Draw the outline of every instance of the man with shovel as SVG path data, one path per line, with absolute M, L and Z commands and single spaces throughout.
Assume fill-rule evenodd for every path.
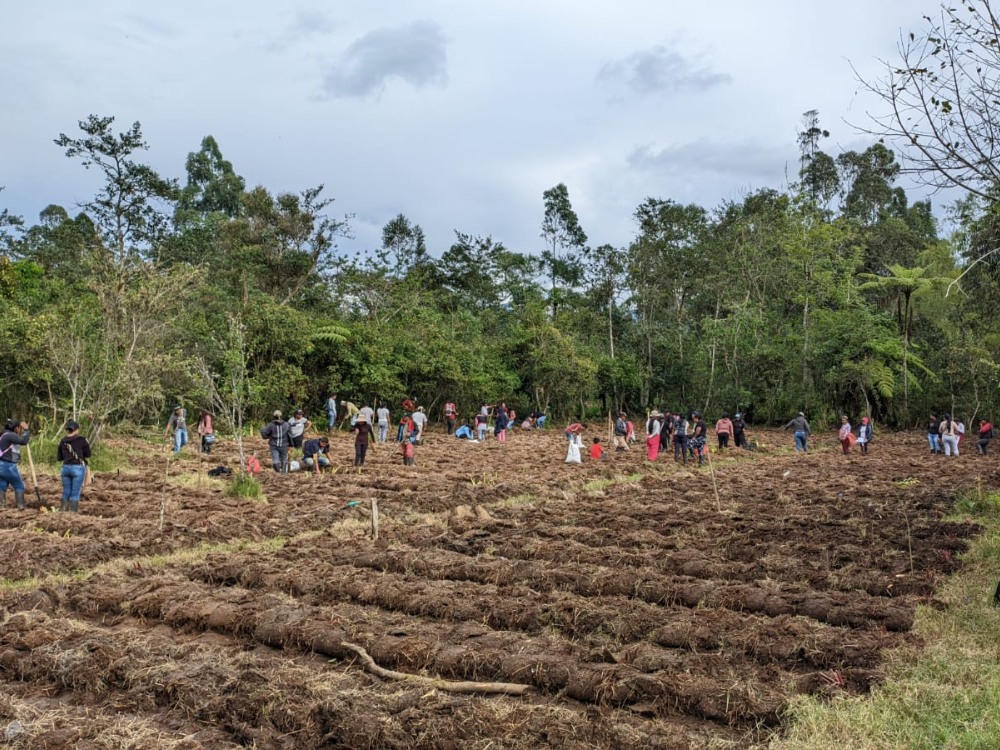
M 25 509 L 25 485 L 19 471 L 18 465 L 21 455 L 21 446 L 27 446 L 30 439 L 30 432 L 28 423 L 11 419 L 5 424 L 4 430 L 0 437 L 0 495 L 4 500 L 3 506 L 6 507 L 6 493 L 8 486 L 13 487 L 17 509 Z

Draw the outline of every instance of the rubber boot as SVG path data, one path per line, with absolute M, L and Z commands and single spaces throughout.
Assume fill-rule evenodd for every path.
M 70 512 L 75 513 L 79 513 L 79 500 L 69 500 L 69 508 Z
M 67 512 L 69 508 L 69 501 L 63 498 L 60 505 L 59 512 Z
M 17 509 L 26 509 L 25 497 L 25 493 L 22 489 L 22 491 L 15 491 L 15 495 L 16 505 Z

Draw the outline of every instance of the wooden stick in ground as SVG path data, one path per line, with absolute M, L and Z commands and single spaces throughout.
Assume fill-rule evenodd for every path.
M 364 648 L 348 642 L 341 642 L 340 646 L 357 654 L 366 670 L 384 679 L 399 680 L 413 682 L 435 688 L 447 692 L 471 694 L 478 693 L 515 695 L 519 696 L 533 691 L 533 687 L 525 684 L 469 681 L 451 681 L 389 670 L 378 666 Z
M 161 491 L 159 521 L 159 530 L 162 531 L 164 526 L 165 518 L 165 498 L 169 474 L 169 469 L 171 457 L 168 447 L 168 452 L 167 452 L 163 487 Z
M 377 541 L 379 537 L 379 522 L 378 499 L 374 497 L 371 500 L 371 524 L 373 540 Z
M 33 485 L 35 491 L 38 507 L 41 508 L 44 504 L 42 500 L 38 486 L 36 473 L 32 457 L 31 450 L 29 445 L 25 445 L 26 454 L 28 459 L 29 466 Z
M 717 511 L 721 512 L 721 501 L 715 472 L 711 457 L 711 452 L 707 443 L 703 448 L 703 449 L 708 457 L 708 461 L 717 505 Z

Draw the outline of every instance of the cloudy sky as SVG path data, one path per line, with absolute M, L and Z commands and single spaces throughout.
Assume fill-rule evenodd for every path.
M 99 177 L 66 158 L 52 140 L 63 132 L 75 138 L 78 122 L 89 114 L 114 115 L 122 130 L 138 119 L 151 147 L 144 158 L 164 175 L 184 179 L 184 159 L 210 133 L 250 186 L 261 184 L 273 192 L 296 192 L 323 182 L 337 214 L 352 213 L 355 238 L 341 247 L 363 251 L 379 245 L 381 226 L 400 212 L 424 228 L 431 253 L 438 254 L 452 242 L 455 231 L 492 236 L 516 251 L 538 252 L 543 191 L 563 181 L 592 244 L 626 245 L 635 235 L 632 211 L 648 196 L 713 207 L 760 187 L 782 187 L 797 171 L 796 137 L 804 111 L 816 108 L 831 136 L 824 147 L 831 152 L 870 145 L 854 128 L 876 104 L 864 95 L 851 68 L 870 76 L 879 69 L 878 58 L 892 58 L 901 32 L 922 27 L 921 16 L 938 8 L 928 0 L 843 0 L 831 4 L 797 0 L 705 0 L 618 0 L 614 3 L 573 0 L 420 0 L 278 3 L 259 0 L 179 0 L 155 5 L 125 0 L 40 0 L 6 7 L 0 57 L 6 114 L 0 121 L 4 157 L 0 158 L 0 204 L 32 222 L 49 202 L 71 208 L 95 193 Z

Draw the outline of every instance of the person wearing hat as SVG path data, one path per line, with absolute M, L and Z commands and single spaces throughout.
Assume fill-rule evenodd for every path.
M 374 432 L 372 427 L 368 422 L 364 415 L 358 414 L 354 424 L 351 426 L 350 431 L 356 432 L 355 443 L 355 455 L 354 466 L 364 466 L 367 450 Z
M 87 472 L 87 461 L 91 455 L 91 448 L 88 440 L 79 433 L 80 426 L 76 421 L 70 420 L 65 425 L 66 434 L 58 444 L 57 455 L 57 460 L 62 462 L 61 476 L 63 489 L 60 511 L 78 513 L 79 509 L 79 503 Z
M 868 451 L 868 447 L 872 440 L 873 434 L 873 428 L 868 416 L 862 417 L 858 432 L 857 443 L 860 447 L 862 455 L 867 455 Z
M 613 441 L 616 452 L 628 451 L 628 440 L 627 442 L 628 428 L 627 415 L 625 411 L 619 411 L 614 424 L 613 433 Z
M 175 406 L 167 424 L 164 435 L 166 439 L 173 430 L 173 438 L 174 452 L 179 453 L 183 447 L 188 443 L 188 432 L 186 424 L 186 410 L 179 404 Z
M 341 400 L 340 405 L 344 408 L 342 419 L 342 427 L 344 421 L 349 421 L 352 428 L 355 424 L 358 416 L 361 410 L 352 402 Z
M 314 473 L 318 474 L 321 468 L 325 468 L 330 465 L 329 454 L 329 439 L 325 435 L 320 437 L 306 440 L 303 447 L 303 462 L 307 468 L 312 468 Z
M 811 432 L 810 426 L 805 417 L 804 413 L 800 411 L 797 416 L 788 422 L 784 427 L 785 430 L 792 429 L 794 434 L 795 448 L 796 452 L 808 452 L 808 447 L 807 440 Z
M 746 424 L 741 413 L 736 413 L 732 421 L 734 445 L 739 448 L 747 448 L 747 443 L 745 431 L 746 429 Z
M 290 447 L 300 449 L 303 447 L 304 435 L 307 430 L 312 426 L 312 422 L 305 417 L 302 409 L 296 409 L 292 418 L 288 420 L 289 430 L 289 439 Z
M 3 507 L 7 506 L 5 498 L 8 485 L 14 488 L 16 507 L 23 510 L 26 506 L 25 499 L 25 486 L 19 472 L 18 465 L 20 458 L 20 447 L 28 445 L 30 438 L 30 430 L 27 422 L 11 419 L 6 422 L 3 432 L 0 436 L 0 498 L 4 498 Z
M 290 427 L 288 422 L 283 420 L 281 410 L 276 410 L 273 414 L 273 420 L 261 430 L 261 436 L 267 439 L 271 455 L 274 472 L 283 473 L 288 470 L 288 453 L 290 442 Z
M 657 459 L 660 447 L 660 436 L 662 428 L 662 415 L 658 410 L 654 409 L 649 413 L 649 417 L 646 424 L 646 444 L 647 460 L 654 461 Z

